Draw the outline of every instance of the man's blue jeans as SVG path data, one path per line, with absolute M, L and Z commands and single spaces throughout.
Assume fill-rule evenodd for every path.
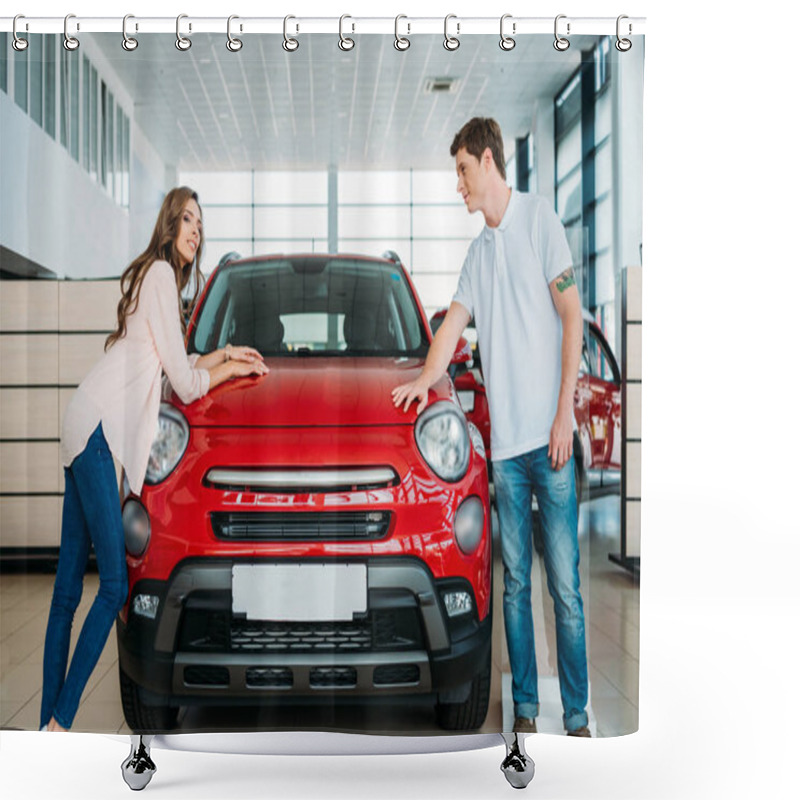
M 127 599 L 128 586 L 121 512 L 114 462 L 99 424 L 83 450 L 65 470 L 65 487 L 59 559 L 45 642 L 40 726 L 46 725 L 53 716 L 63 728 L 70 728 L 87 682 L 102 652 L 115 617 Z M 68 671 L 67 666 L 73 617 L 81 598 L 90 545 L 94 546 L 100 581 L 99 589 L 80 633 Z
M 577 507 L 573 458 L 557 471 L 552 469 L 546 445 L 514 458 L 493 462 L 493 468 L 504 571 L 504 590 L 503 603 L 506 635 L 512 674 L 512 693 L 516 717 L 536 718 L 539 710 L 531 589 L 532 551 L 532 493 L 537 497 L 544 544 L 544 561 L 549 593 L 554 600 L 558 670 L 565 728 L 569 731 L 587 725 L 588 681 L 584 615 L 578 568 Z

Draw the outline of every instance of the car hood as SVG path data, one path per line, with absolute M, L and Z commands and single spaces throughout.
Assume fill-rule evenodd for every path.
M 165 399 L 180 409 L 192 426 L 317 426 L 413 424 L 417 416 L 414 407 L 405 412 L 393 406 L 391 394 L 393 388 L 418 377 L 425 361 L 420 358 L 333 357 L 309 357 L 266 358 L 270 371 L 266 376 L 235 379 L 214 388 L 204 397 L 187 406 L 182 404 L 172 389 L 168 386 Z M 453 399 L 452 385 L 445 376 L 430 389 L 429 403 L 441 399 Z

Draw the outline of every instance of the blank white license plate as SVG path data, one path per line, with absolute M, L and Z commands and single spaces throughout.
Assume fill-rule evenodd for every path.
M 232 610 L 234 614 L 245 614 L 247 619 L 279 621 L 352 621 L 354 614 L 367 612 L 367 572 L 365 564 L 269 564 L 265 565 L 233 565 L 232 570 Z

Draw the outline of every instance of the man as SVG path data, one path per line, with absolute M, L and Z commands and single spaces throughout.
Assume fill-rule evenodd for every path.
M 492 423 L 492 456 L 504 572 L 504 617 L 511 667 L 516 732 L 535 732 L 539 708 L 531 597 L 532 539 L 531 499 L 536 494 L 543 531 L 545 571 L 555 609 L 559 681 L 567 735 L 590 736 L 586 711 L 588 688 L 584 617 L 578 574 L 577 508 L 572 448 L 574 419 L 573 405 L 582 345 L 583 319 L 564 228 L 544 198 L 512 191 L 506 184 L 502 137 L 498 124 L 493 119 L 473 118 L 455 136 L 449 153 L 455 157 L 459 191 L 470 213 L 481 212 L 487 225 L 470 246 L 452 303 L 434 339 L 419 378 L 392 390 L 393 403 L 406 409 L 418 399 L 418 414 L 427 406 L 429 388 L 445 373 L 460 335 L 474 315 Z

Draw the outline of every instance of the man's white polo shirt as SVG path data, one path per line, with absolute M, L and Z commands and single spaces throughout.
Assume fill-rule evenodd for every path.
M 491 419 L 492 460 L 508 459 L 547 444 L 556 412 L 560 386 L 562 326 L 550 293 L 549 284 L 573 263 L 562 223 L 546 199 L 512 190 L 508 205 L 498 228 L 485 227 L 470 246 L 453 300 L 464 306 L 474 318 L 480 350 Z

